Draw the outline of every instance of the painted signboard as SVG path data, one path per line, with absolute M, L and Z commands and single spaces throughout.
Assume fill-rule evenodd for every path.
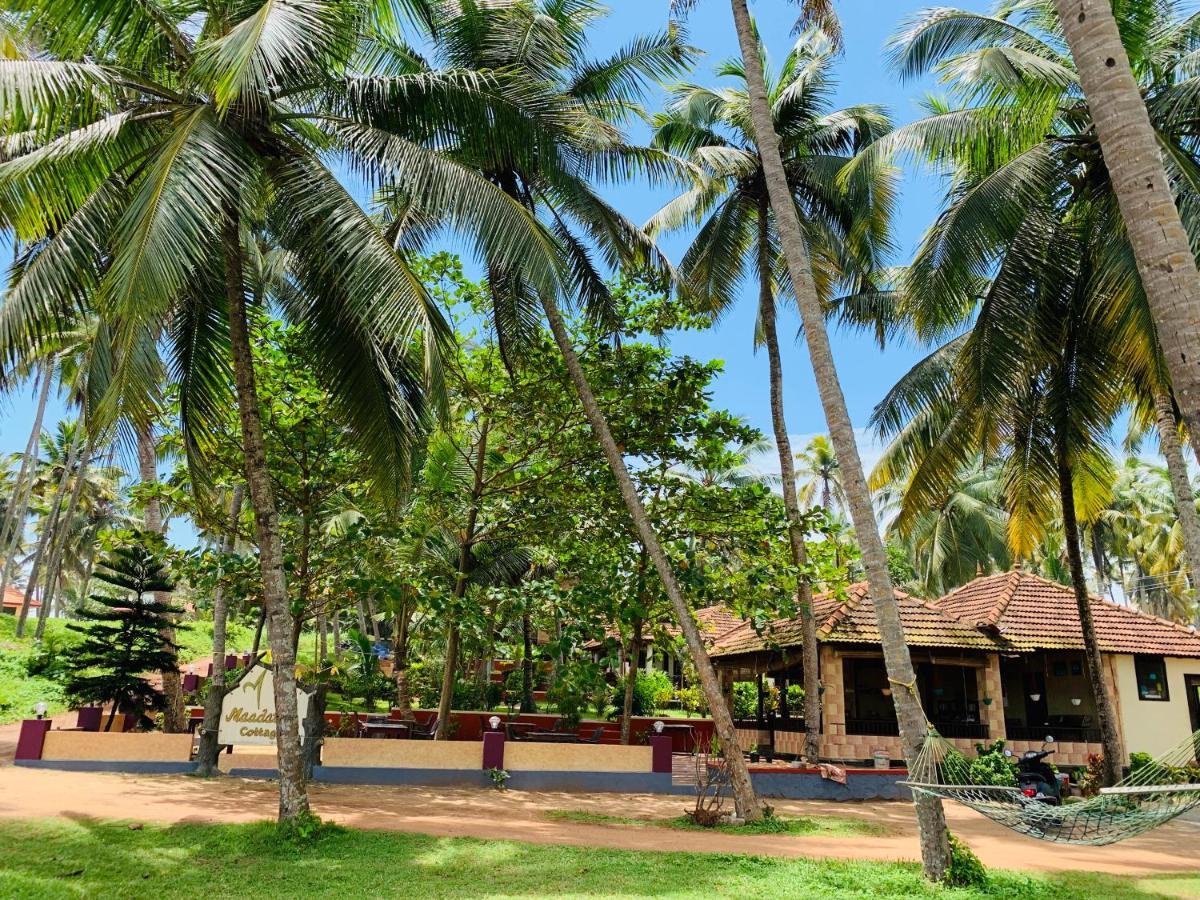
M 272 670 L 266 667 L 258 666 L 247 674 L 234 690 L 225 696 L 222 708 L 218 739 L 220 744 L 261 744 L 274 746 L 276 742 L 276 715 L 273 676 Z M 297 704 L 300 723 L 300 738 L 304 737 L 304 722 L 309 700 L 309 694 L 297 689 Z

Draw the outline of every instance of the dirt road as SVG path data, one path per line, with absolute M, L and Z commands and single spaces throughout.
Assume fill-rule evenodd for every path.
M 782 816 L 833 815 L 862 818 L 886 827 L 886 835 L 875 837 L 740 835 L 564 821 L 547 817 L 548 810 L 576 810 L 610 815 L 667 818 L 680 815 L 688 798 L 646 795 L 580 794 L 442 788 L 312 785 L 313 809 L 320 815 L 351 827 L 530 842 L 644 850 L 678 850 L 797 857 L 825 857 L 886 860 L 916 860 L 918 851 L 911 805 L 902 802 L 848 803 L 779 801 L 776 805 Z M 272 782 L 229 778 L 207 781 L 186 777 L 154 777 L 25 769 L 8 765 L 0 766 L 0 818 L 82 817 L 160 822 L 245 822 L 271 817 L 276 812 L 277 792 Z M 1014 835 L 965 808 L 948 803 L 949 822 L 989 866 L 1040 871 L 1093 871 L 1134 876 L 1200 870 L 1194 849 L 1200 830 L 1194 822 L 1175 822 L 1145 836 L 1112 847 L 1094 848 L 1053 845 Z

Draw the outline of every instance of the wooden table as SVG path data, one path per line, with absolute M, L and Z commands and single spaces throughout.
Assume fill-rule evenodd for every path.
M 683 752 L 693 752 L 695 748 L 695 739 L 693 726 L 680 723 L 676 724 L 664 723 L 662 734 L 669 735 L 672 739 L 672 747 Z M 652 727 L 650 734 L 655 733 Z M 677 743 L 677 738 L 683 739 Z
M 362 727 L 365 736 L 369 738 L 402 739 L 409 738 L 411 731 L 410 726 L 404 722 L 366 722 Z

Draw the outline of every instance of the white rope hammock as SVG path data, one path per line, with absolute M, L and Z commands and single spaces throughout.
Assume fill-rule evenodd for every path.
M 932 728 L 905 783 L 912 791 L 960 802 L 1008 828 L 1037 839 L 1071 844 L 1104 845 L 1114 843 L 1148 831 L 1200 805 L 1200 783 L 1195 783 L 1194 768 L 1200 748 L 1200 731 L 1194 734 L 1177 747 L 1110 788 L 1102 788 L 1097 796 L 1060 806 L 1050 805 L 1026 796 L 1016 784 L 977 783 L 989 774 L 977 768 L 972 772 L 971 761 Z

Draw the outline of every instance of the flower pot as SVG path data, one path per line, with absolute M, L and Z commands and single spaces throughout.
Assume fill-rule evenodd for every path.
M 756 752 L 749 753 L 749 758 L 751 763 L 755 763 L 759 762 L 759 754 Z

